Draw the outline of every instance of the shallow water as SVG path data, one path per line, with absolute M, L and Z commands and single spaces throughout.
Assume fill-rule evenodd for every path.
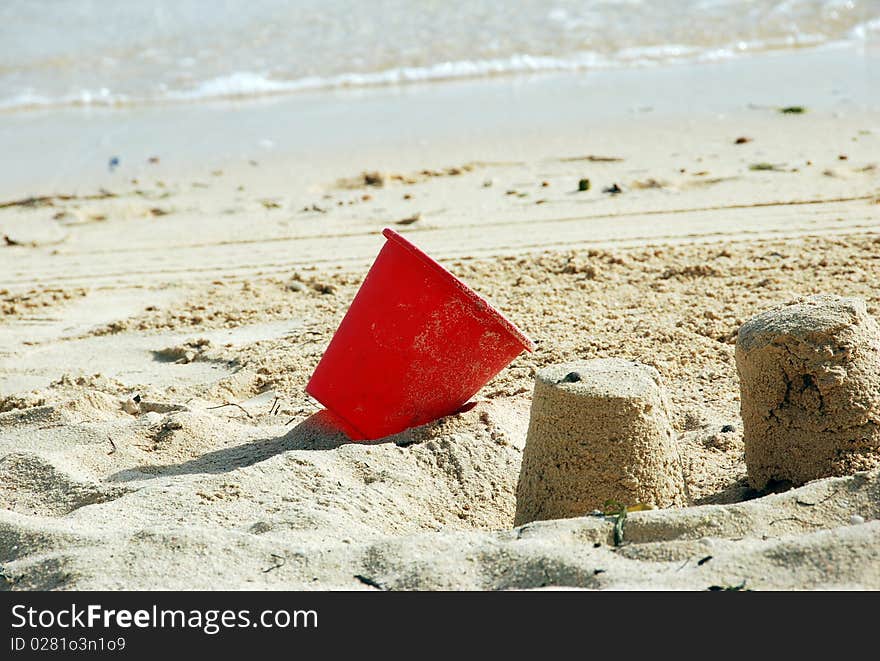
M 147 3 L 121 3 L 110 0 L 8 0 L 0 5 L 0 108 L 21 110 L 60 105 L 120 105 L 258 95 L 315 89 L 379 85 L 543 71 L 591 70 L 625 66 L 643 66 L 680 60 L 699 61 L 723 59 L 760 51 L 811 48 L 880 41 L 880 0 L 572 0 L 501 2 L 490 0 L 377 0 L 368 3 L 349 0 L 157 0 Z

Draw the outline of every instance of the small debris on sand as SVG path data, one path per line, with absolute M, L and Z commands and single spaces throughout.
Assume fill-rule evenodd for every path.
M 397 221 L 396 222 L 397 225 L 402 225 L 404 226 L 413 224 L 421 220 L 422 216 L 421 212 L 417 212 L 411 216 Z
M 0 209 L 4 208 L 15 207 L 38 208 L 48 206 L 54 206 L 56 201 L 93 200 L 100 200 L 117 197 L 117 195 L 101 188 L 97 194 L 80 196 L 65 194 L 33 197 L 29 197 L 6 202 L 0 202 Z
M 779 165 L 774 164 L 765 162 L 761 162 L 757 163 L 749 164 L 749 171 L 774 171 L 779 172 L 784 171 L 783 167 Z
M 313 280 L 309 282 L 309 283 L 313 290 L 317 291 L 319 293 L 328 295 L 333 294 L 337 291 L 337 287 L 332 284 Z
M 589 178 L 581 178 L 578 183 L 578 191 L 582 192 L 590 190 L 591 186 L 591 182 Z
M 632 182 L 631 186 L 636 189 L 659 189 L 667 187 L 665 183 L 653 178 L 643 180 L 639 180 Z
M 561 162 L 575 162 L 579 161 L 600 162 L 621 162 L 625 159 L 619 157 L 592 155 L 584 155 L 586 156 L 569 157 L 565 157 L 558 159 Z
M 316 204 L 311 204 L 313 205 L 303 207 L 302 210 L 304 212 L 308 212 L 327 213 L 327 209 L 323 208 Z M 339 204 L 343 204 L 340 201 Z
M 623 189 L 616 183 L 615 183 L 610 186 L 603 188 L 603 193 L 613 195 L 617 195 L 623 193 Z
M 385 175 L 382 173 L 377 171 L 363 173 L 363 184 L 369 186 L 381 187 L 385 185 L 386 179 Z
M 745 144 L 753 141 L 753 139 L 749 137 L 743 136 L 742 136 L 735 139 L 734 144 L 737 145 Z

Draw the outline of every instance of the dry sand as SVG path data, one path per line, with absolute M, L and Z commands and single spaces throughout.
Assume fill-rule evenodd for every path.
M 656 369 L 636 362 L 611 358 L 555 364 L 539 370 L 536 376 L 528 430 L 517 489 L 517 508 L 513 524 L 520 525 L 534 521 L 576 517 L 592 512 L 641 506 L 662 508 L 688 505 L 682 464 L 669 417 L 665 388 Z
M 428 151 L 375 164 L 383 176 L 366 178 L 342 158 L 331 177 L 289 185 L 283 167 L 266 171 L 245 161 L 211 164 L 192 176 L 165 179 L 162 163 L 146 165 L 137 182 L 26 201 L 10 198 L 0 211 L 0 326 L 0 589 L 190 589 L 253 588 L 342 589 L 531 588 L 551 585 L 627 589 L 737 587 L 760 589 L 880 588 L 880 476 L 877 472 L 820 480 L 778 495 L 754 492 L 746 480 L 734 353 L 736 334 L 746 318 L 801 295 L 826 292 L 864 298 L 871 314 L 880 317 L 880 120 L 875 113 L 780 115 L 772 110 L 748 110 L 720 119 L 622 121 L 554 153 L 531 142 L 506 159 L 504 145 L 486 146 L 482 162 Z M 500 308 L 537 342 L 536 353 L 522 356 L 482 390 L 473 409 L 378 443 L 348 444 L 302 390 L 382 241 L 379 232 L 387 224 L 407 234 Z M 555 363 L 608 356 L 636 360 L 657 368 L 670 394 L 670 412 L 691 500 L 689 508 L 630 513 L 615 546 L 615 519 L 592 517 L 513 526 L 516 489 L 536 369 Z M 583 177 L 591 179 L 590 191 L 576 191 Z

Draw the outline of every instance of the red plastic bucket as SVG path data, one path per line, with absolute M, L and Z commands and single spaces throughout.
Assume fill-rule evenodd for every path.
M 456 412 L 487 382 L 524 350 L 533 351 L 534 344 L 499 312 L 429 256 L 392 229 L 382 231 L 387 239 L 306 387 L 306 391 L 339 418 L 352 440 L 369 440 L 384 437 Z

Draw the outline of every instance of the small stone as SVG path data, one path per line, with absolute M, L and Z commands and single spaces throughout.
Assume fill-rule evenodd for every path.
M 364 184 L 368 186 L 372 186 L 381 187 L 385 185 L 385 176 L 382 172 L 374 171 L 372 172 L 367 172 L 363 173 L 363 178 Z
M 305 285 L 301 282 L 295 280 L 290 282 L 286 286 L 286 290 L 294 292 L 300 292 L 305 290 Z
M 736 429 L 734 425 L 728 424 L 726 424 L 722 426 L 721 431 L 723 433 L 732 433 L 736 431 Z
M 615 183 L 610 186 L 603 189 L 603 193 L 614 195 L 621 194 L 623 191 L 621 187 L 616 183 Z
M 864 523 L 865 523 L 865 518 L 859 515 L 852 515 L 850 518 L 850 524 L 853 525 L 860 525 Z
M 563 383 L 573 383 L 581 381 L 581 377 L 579 373 L 575 371 L 567 373 L 562 380 Z
M 590 190 L 591 186 L 591 181 L 587 178 L 581 178 L 578 183 L 578 190 L 582 192 Z

